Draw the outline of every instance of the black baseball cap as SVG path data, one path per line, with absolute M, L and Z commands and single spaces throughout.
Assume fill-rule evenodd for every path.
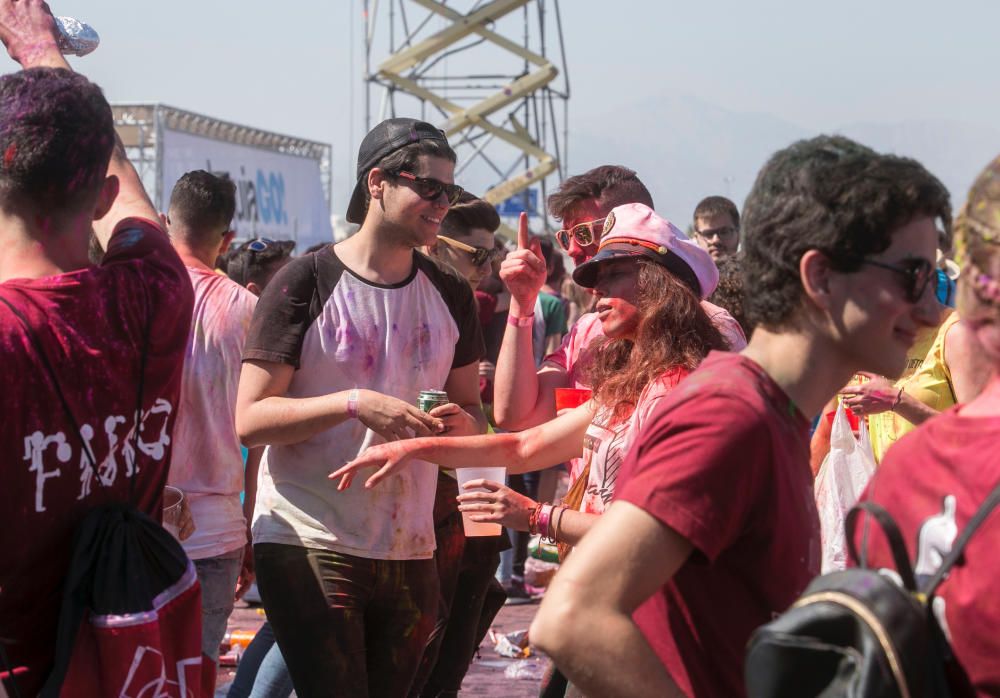
M 382 159 L 394 152 L 410 144 L 425 140 L 437 141 L 447 147 L 448 143 L 445 133 L 429 123 L 410 118 L 392 118 L 379 123 L 367 134 L 360 145 L 357 166 L 357 180 L 348 206 L 346 218 L 348 222 L 362 224 L 365 216 L 366 189 L 367 175 Z

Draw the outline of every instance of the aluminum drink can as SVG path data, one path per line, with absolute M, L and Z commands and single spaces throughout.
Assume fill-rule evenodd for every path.
M 418 396 L 417 406 L 421 411 L 428 412 L 435 407 L 449 403 L 450 401 L 446 392 L 438 390 L 421 390 Z

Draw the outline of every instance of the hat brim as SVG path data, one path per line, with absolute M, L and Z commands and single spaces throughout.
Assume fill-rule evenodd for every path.
M 365 176 L 359 177 L 352 193 L 347 210 L 346 219 L 349 223 L 363 224 L 366 213 L 366 205 L 365 186 L 367 183 L 367 172 Z
M 595 288 L 598 268 L 603 263 L 613 259 L 628 257 L 645 257 L 661 264 L 665 264 L 665 256 L 648 249 L 635 247 L 621 248 L 610 246 L 599 251 L 595 256 L 575 268 L 572 275 L 573 281 L 584 288 Z

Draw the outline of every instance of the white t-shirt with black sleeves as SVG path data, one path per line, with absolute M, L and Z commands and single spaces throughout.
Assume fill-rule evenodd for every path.
M 286 397 L 307 398 L 357 388 L 372 390 L 415 404 L 420 390 L 443 388 L 451 370 L 478 361 L 485 352 L 472 289 L 458 274 L 414 250 L 412 274 L 398 285 L 381 285 L 362 279 L 345 266 L 332 246 L 295 260 L 279 271 L 258 301 L 243 358 L 288 364 L 297 367 Z M 340 493 L 328 475 L 383 439 L 356 419 L 350 419 L 297 444 L 267 447 L 262 461 L 253 527 L 254 543 L 276 543 L 331 550 L 366 558 L 398 560 L 431 558 L 435 547 L 432 512 L 437 480 L 437 466 L 414 460 L 371 490 L 364 489 L 365 474 L 356 478 L 349 489 Z

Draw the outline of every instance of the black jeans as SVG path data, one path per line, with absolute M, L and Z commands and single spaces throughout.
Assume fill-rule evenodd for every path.
M 513 555 L 512 576 L 524 580 L 525 566 L 528 554 L 528 544 L 531 536 L 528 532 L 509 530 L 514 551 Z M 532 499 L 536 499 L 538 495 L 538 489 L 541 473 L 536 471 L 520 474 L 513 474 L 508 476 L 508 485 L 515 491 Z
M 326 550 L 287 545 L 265 543 L 254 545 L 258 585 L 267 614 L 299 698 L 341 695 L 356 698 L 402 698 L 407 696 L 436 617 L 438 596 L 438 576 L 433 559 L 397 561 L 362 558 Z

